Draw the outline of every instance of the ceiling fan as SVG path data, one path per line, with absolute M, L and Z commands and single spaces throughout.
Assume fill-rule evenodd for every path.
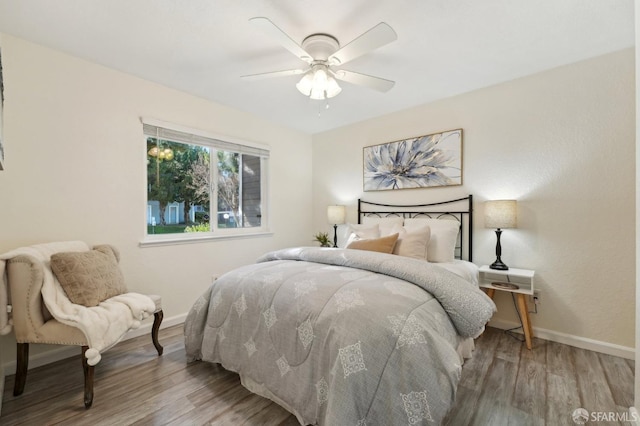
M 386 92 L 394 86 L 395 82 L 387 79 L 341 69 L 334 69 L 354 59 L 396 40 L 397 36 L 395 32 L 388 24 L 381 22 L 342 47 L 336 38 L 328 34 L 318 33 L 307 36 L 300 45 L 266 17 L 256 17 L 249 20 L 252 24 L 260 29 L 300 59 L 310 65 L 305 69 L 293 69 L 240 76 L 246 80 L 258 80 L 269 78 L 304 74 L 302 78 L 296 85 L 297 89 L 303 94 L 313 99 L 323 100 L 334 97 L 342 90 L 335 79 L 373 89 L 382 92 Z

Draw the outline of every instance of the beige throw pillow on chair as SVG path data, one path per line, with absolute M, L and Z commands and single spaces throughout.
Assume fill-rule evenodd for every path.
M 124 277 L 118 266 L 118 253 L 112 246 L 106 245 L 97 246 L 92 250 L 84 252 L 65 252 L 53 254 L 51 258 L 51 269 L 60 283 L 67 296 L 72 303 L 89 307 L 96 306 L 102 301 L 114 296 L 127 292 Z

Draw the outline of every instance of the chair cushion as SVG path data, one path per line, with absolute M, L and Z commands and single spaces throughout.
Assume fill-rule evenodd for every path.
M 110 245 L 98 246 L 92 250 L 83 252 L 66 252 L 56 253 L 51 256 L 51 268 L 70 301 L 76 304 L 87 306 L 96 306 L 102 301 L 114 296 L 128 292 L 127 291 L 123 275 L 119 268 L 116 253 Z

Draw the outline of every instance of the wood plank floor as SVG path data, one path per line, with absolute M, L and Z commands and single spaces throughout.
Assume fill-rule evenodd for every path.
M 79 357 L 65 360 L 30 370 L 24 394 L 18 397 L 12 397 L 14 376 L 7 376 L 0 425 L 203 425 L 297 425 L 295 417 L 270 401 L 252 394 L 241 386 L 237 375 L 214 365 L 200 362 L 186 364 L 181 325 L 161 330 L 160 339 L 165 348 L 163 356 L 158 357 L 147 335 L 123 342 L 105 353 L 96 369 L 94 402 L 92 409 L 84 410 L 82 370 Z M 578 406 L 593 411 L 624 413 L 633 402 L 633 385 L 634 365 L 631 361 L 534 338 L 534 350 L 528 351 L 522 343 L 499 330 L 489 328 L 478 341 L 474 357 L 464 365 L 455 405 L 444 424 L 454 426 L 479 425 L 575 425 L 570 415 Z M 619 422 L 607 422 L 602 424 L 623 424 Z

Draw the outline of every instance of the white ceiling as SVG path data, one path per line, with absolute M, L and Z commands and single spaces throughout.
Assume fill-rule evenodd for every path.
M 244 0 L 0 0 L 0 31 L 235 108 L 242 110 L 311 134 L 320 132 L 610 52 L 634 46 L 634 0 Z M 322 32 L 333 35 L 344 45 L 381 21 L 388 23 L 398 33 L 398 40 L 346 64 L 345 69 L 395 80 L 396 86 L 384 94 L 342 82 L 343 92 L 329 101 L 330 109 L 324 109 L 324 102 L 308 100 L 295 89 L 299 76 L 249 82 L 239 79 L 240 75 L 299 68 L 305 64 L 249 23 L 249 17 L 266 16 L 299 43 L 309 34 Z

